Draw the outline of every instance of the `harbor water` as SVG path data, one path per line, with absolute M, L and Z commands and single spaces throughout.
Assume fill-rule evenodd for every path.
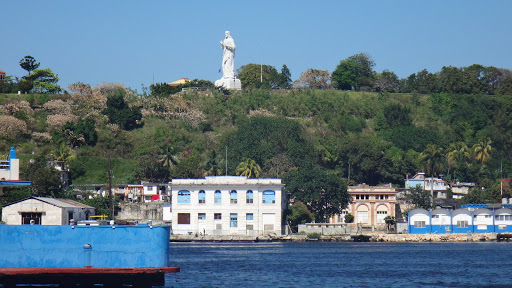
M 166 287 L 512 287 L 512 270 L 508 265 L 512 255 L 512 243 L 480 242 L 464 243 L 307 243 L 171 243 L 170 266 L 181 266 L 181 273 L 166 274 Z

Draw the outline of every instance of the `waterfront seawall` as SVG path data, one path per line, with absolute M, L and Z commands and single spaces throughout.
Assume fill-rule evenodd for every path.
M 170 235 L 170 242 L 352 242 L 363 239 L 364 242 L 472 242 L 497 241 L 497 233 L 491 233 L 455 234 L 385 234 L 371 233 L 373 234 L 354 235 L 336 235 L 322 236 L 318 239 L 311 239 L 304 235 L 293 235 L 279 236 L 263 235 L 257 236 L 235 235 L 207 235 L 203 236 L 187 235 Z

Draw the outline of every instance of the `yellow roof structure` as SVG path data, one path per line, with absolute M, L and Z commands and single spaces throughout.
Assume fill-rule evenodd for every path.
M 188 78 L 182 78 L 178 80 L 170 83 L 168 83 L 168 85 L 173 86 L 185 85 L 189 80 Z

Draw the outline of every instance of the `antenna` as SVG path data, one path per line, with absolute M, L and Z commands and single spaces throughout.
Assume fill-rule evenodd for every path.
M 260 80 L 261 84 L 263 82 L 262 73 L 262 46 L 260 41 Z

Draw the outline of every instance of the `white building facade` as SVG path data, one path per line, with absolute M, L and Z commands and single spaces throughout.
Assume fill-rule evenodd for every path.
M 174 234 L 237 235 L 266 235 L 270 234 L 283 235 L 285 231 L 284 211 L 287 207 L 288 201 L 280 179 L 252 179 L 242 176 L 214 176 L 203 179 L 175 179 L 170 182 L 170 187 L 172 195 L 172 229 Z
M 58 199 L 42 197 L 34 197 L 17 202 L 4 206 L 2 210 L 2 220 L 5 224 L 12 225 L 34 224 L 35 225 L 69 225 L 72 219 L 75 223 L 80 220 L 89 220 L 89 217 L 95 215 L 95 208 L 72 200 L 64 199 Z

